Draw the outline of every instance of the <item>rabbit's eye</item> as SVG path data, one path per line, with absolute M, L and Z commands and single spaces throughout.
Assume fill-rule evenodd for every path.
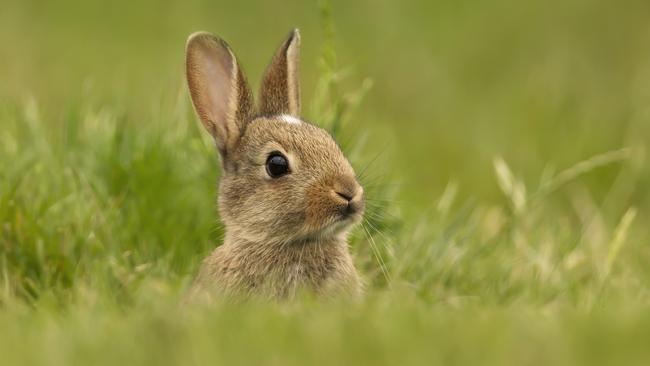
M 272 152 L 268 157 L 266 163 L 266 170 L 269 176 L 273 178 L 277 178 L 286 174 L 289 173 L 289 165 L 287 160 L 285 156 L 278 152 Z

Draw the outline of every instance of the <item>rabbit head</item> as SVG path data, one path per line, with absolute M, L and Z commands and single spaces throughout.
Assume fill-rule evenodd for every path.
M 229 46 L 222 40 L 208 33 L 194 33 L 188 40 L 186 52 L 186 73 L 192 101 L 197 114 L 205 128 L 213 137 L 219 153 L 222 170 L 219 187 L 219 211 L 226 228 L 226 238 L 251 242 L 283 243 L 320 240 L 344 236 L 352 225 L 360 221 L 364 210 L 363 190 L 356 178 L 354 170 L 328 132 L 301 119 L 298 72 L 300 35 L 295 29 L 279 48 L 264 74 L 259 95 L 259 105 L 255 108 L 251 91 L 242 70 Z

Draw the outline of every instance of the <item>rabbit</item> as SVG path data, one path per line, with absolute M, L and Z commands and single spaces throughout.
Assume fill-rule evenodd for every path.
M 347 237 L 350 230 L 362 220 L 365 205 L 364 192 L 351 165 L 329 133 L 300 118 L 299 61 L 300 33 L 294 28 L 276 52 L 264 74 L 259 94 L 259 104 L 255 107 L 252 94 L 243 72 L 233 52 L 225 41 L 204 31 L 189 36 L 186 47 L 186 75 L 191 99 L 197 116 L 213 138 L 218 151 L 221 170 L 218 193 L 219 212 L 225 228 L 224 241 L 203 262 L 191 290 L 192 297 L 201 295 L 279 300 L 295 298 L 297 294 L 306 292 L 318 297 L 359 297 L 363 286 L 348 248 Z

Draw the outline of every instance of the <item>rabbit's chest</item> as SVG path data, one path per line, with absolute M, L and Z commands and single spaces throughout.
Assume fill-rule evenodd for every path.
M 250 258 L 236 271 L 230 273 L 238 277 L 238 286 L 248 289 L 250 293 L 266 294 L 275 297 L 290 297 L 301 291 L 311 291 L 320 292 L 321 288 L 332 278 L 336 277 L 337 265 L 335 257 L 328 257 L 320 253 L 307 253 L 303 251 L 297 251 L 293 253 L 277 253 L 281 255 L 266 257 Z
M 346 251 L 336 251 L 337 246 L 323 247 L 318 246 L 286 248 L 282 250 L 249 250 L 225 246 L 218 248 L 214 253 L 209 264 L 213 285 L 229 293 L 237 293 L 247 296 L 270 298 L 290 298 L 301 292 L 313 292 L 317 294 L 326 294 L 330 289 L 340 287 L 352 279 L 357 279 L 351 259 Z

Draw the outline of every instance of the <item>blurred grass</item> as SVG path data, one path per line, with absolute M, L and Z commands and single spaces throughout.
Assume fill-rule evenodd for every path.
M 650 211 L 650 173 L 646 158 L 650 132 L 650 50 L 650 6 L 646 1 L 457 1 L 290 2 L 286 4 L 187 1 L 97 3 L 67 0 L 58 2 L 4 1 L 0 15 L 0 177 L 0 352 L 6 364 L 157 364 L 254 363 L 277 364 L 644 364 L 648 363 L 650 255 L 648 223 Z M 217 162 L 213 146 L 194 118 L 183 82 L 183 46 L 186 35 L 200 29 L 216 32 L 231 42 L 254 85 L 282 35 L 296 25 L 303 34 L 302 72 L 305 116 L 333 131 L 361 175 L 368 192 L 369 211 L 363 226 L 354 233 L 351 246 L 368 285 L 368 298 L 357 304 L 300 302 L 288 305 L 249 304 L 183 308 L 178 304 L 202 257 L 220 242 L 222 231 L 215 207 Z

